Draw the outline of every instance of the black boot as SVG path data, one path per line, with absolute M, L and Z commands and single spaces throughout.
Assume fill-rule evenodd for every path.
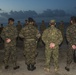
M 8 69 L 9 68 L 8 64 L 6 67 L 5 65 L 5 69 Z
M 35 70 L 37 68 L 33 65 L 31 65 L 31 71 Z
M 67 67 L 65 67 L 65 70 L 69 71 L 71 70 Z
M 20 66 L 17 66 L 13 68 L 15 70 L 20 68 Z
M 30 67 L 31 67 L 30 63 L 28 66 L 27 64 L 27 68 L 30 72 L 31 69 Z

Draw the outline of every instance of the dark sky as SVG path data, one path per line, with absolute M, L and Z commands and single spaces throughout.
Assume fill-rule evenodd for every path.
M 13 17 L 14 19 L 24 21 L 22 20 L 29 18 L 27 17 L 32 17 L 37 21 L 41 21 L 41 19 L 43 19 L 47 21 L 49 21 L 51 19 L 56 19 L 58 21 L 62 20 L 69 21 L 69 19 L 72 15 L 76 15 L 75 11 L 76 13 L 76 0 L 0 0 L 0 17 L 1 21 L 0 22 L 4 22 L 8 20 L 7 19 L 10 17 Z

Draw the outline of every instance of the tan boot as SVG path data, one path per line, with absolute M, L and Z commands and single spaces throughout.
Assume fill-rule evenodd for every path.
M 58 72 L 58 68 L 55 68 L 55 72 Z
M 50 69 L 48 68 L 44 68 L 45 71 L 50 72 Z

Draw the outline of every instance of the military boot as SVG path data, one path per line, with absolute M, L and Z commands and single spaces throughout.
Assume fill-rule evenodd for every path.
M 20 66 L 17 66 L 13 68 L 15 70 L 20 68 Z
M 70 71 L 70 68 L 66 67 L 65 66 L 65 70 Z
M 31 64 L 27 65 L 27 68 L 30 72 L 31 68 L 31 65 L 29 65 Z
M 35 70 L 37 68 L 33 65 L 31 65 L 31 71 Z
M 10 67 L 7 65 L 6 64 L 5 69 L 8 69 Z

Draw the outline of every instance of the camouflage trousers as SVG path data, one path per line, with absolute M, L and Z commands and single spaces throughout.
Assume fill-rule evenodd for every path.
M 46 47 L 45 54 L 45 59 L 46 57 L 45 62 L 45 66 L 46 68 L 50 68 L 50 61 L 51 63 L 53 57 L 54 62 L 53 60 L 54 64 L 54 68 L 58 68 L 59 67 L 58 64 L 59 50 L 59 47 L 55 47 L 54 49 L 50 49 L 49 47 Z
M 36 62 L 36 58 L 37 50 L 36 52 L 37 45 L 36 41 L 26 41 L 24 45 L 24 52 L 25 58 L 25 62 L 27 65 L 31 64 L 35 64 Z
M 67 55 L 67 67 L 70 68 L 70 64 L 71 64 L 73 60 L 73 56 L 74 50 L 73 50 L 71 45 L 69 44 L 68 43 Z
M 5 53 L 4 60 L 5 66 L 8 65 L 9 65 L 9 61 L 10 61 L 14 64 L 12 65 L 15 66 L 17 65 L 17 60 L 16 53 L 17 49 L 16 51 L 16 46 L 8 46 L 6 47 L 5 45 Z

